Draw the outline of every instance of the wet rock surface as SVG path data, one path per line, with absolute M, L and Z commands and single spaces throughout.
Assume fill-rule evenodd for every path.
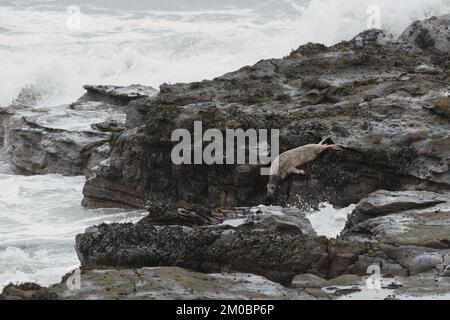
M 343 232 L 343 237 L 350 237 L 355 236 L 370 240 L 375 240 L 393 244 L 412 245 L 434 248 L 450 248 L 450 193 L 441 194 L 431 192 L 417 191 L 389 192 L 382 190 L 372 194 L 358 204 L 354 212 L 350 216 L 346 228 Z
M 1 124 L 0 137 L 5 139 L 5 152 L 9 161 L 18 171 L 30 174 L 40 174 L 59 173 L 65 175 L 84 175 L 89 176 L 93 174 L 92 170 L 101 162 L 109 158 L 111 153 L 110 142 L 115 134 L 124 130 L 126 107 L 128 101 L 156 93 L 154 89 L 138 86 L 124 87 L 102 86 L 85 86 L 88 92 L 78 101 L 68 106 L 60 106 L 43 108 L 14 104 L 0 111 L 0 120 Z
M 51 299 L 66 300 L 142 300 L 159 300 L 172 299 L 181 300 L 214 299 L 235 300 L 272 299 L 277 300 L 298 299 L 315 299 L 313 295 L 297 290 L 289 289 L 264 278 L 250 274 L 202 274 L 175 267 L 176 268 L 157 268 L 89 270 L 81 273 L 80 279 L 81 287 L 77 289 L 68 289 L 65 281 L 50 288 L 35 288 L 31 291 L 21 287 L 11 286 L 4 291 L 0 299 L 11 300 L 21 298 L 33 297 L 45 295 Z
M 80 98 L 78 102 L 93 101 L 97 101 L 109 103 L 114 105 L 125 106 L 132 101 L 137 99 L 155 96 L 159 92 L 152 87 L 134 84 L 126 87 L 121 86 L 103 85 L 85 85 L 84 89 L 88 92 Z
M 381 267 L 384 272 L 396 275 L 413 275 L 434 270 L 438 273 L 445 272 L 450 259 L 450 202 L 448 193 L 438 193 L 419 191 L 389 192 L 382 190 L 370 195 L 359 203 L 354 211 L 350 216 L 346 227 L 340 236 L 344 241 L 365 242 L 370 242 L 380 248 L 363 257 L 358 257 L 358 263 L 354 266 L 362 271 L 370 265 L 375 263 Z

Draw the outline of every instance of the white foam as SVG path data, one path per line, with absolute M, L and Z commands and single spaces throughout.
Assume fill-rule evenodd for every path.
M 344 208 L 334 208 L 332 204 L 327 203 L 323 203 L 319 205 L 319 211 L 313 211 L 307 214 L 307 217 L 310 221 L 317 234 L 321 236 L 325 236 L 331 238 L 338 236 L 344 228 L 347 221 L 348 215 L 355 209 L 356 205 L 354 204 L 348 206 Z
M 237 227 L 241 225 L 246 223 L 248 221 L 244 218 L 237 218 L 235 219 L 228 219 L 223 221 L 222 225 L 227 225 L 235 227 Z
M 72 31 L 67 28 L 67 7 L 50 2 L 47 6 L 0 6 L 0 19 L 2 26 L 0 33 L 0 53 L 1 69 L 0 106 L 11 102 L 25 85 L 32 84 L 38 87 L 44 96 L 43 104 L 63 104 L 72 102 L 83 93 L 82 85 L 88 83 L 126 85 L 140 83 L 157 87 L 164 82 L 186 82 L 218 76 L 264 58 L 282 57 L 300 45 L 310 41 L 331 44 L 348 39 L 367 28 L 367 6 L 380 5 L 382 26 L 398 35 L 412 20 L 450 12 L 450 0 L 297 0 L 271 1 L 267 0 L 253 3 L 244 8 L 235 6 L 227 9 L 214 10 L 214 4 L 206 11 L 164 11 L 150 10 L 132 11 L 124 9 L 95 10 L 87 6 L 82 6 L 81 31 Z M 184 7 L 189 7 L 189 1 L 183 1 Z M 152 8 L 159 7 L 157 1 Z
M 43 285 L 47 285 L 58 282 L 65 273 L 78 266 L 79 262 L 74 249 L 74 242 L 76 234 L 83 232 L 89 226 L 101 223 L 135 221 L 144 216 L 146 212 L 140 211 L 128 212 L 120 209 L 88 210 L 81 206 L 84 177 L 65 177 L 58 175 L 32 176 L 20 176 L 9 174 L 0 174 L 0 288 L 11 282 L 33 281 Z

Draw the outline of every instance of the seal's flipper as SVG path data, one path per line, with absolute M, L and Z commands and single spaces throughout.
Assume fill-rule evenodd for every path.
M 346 149 L 347 148 L 343 145 L 339 144 L 335 144 L 331 145 L 327 145 L 327 149 L 330 149 L 338 151 L 342 151 Z
M 320 145 L 324 145 L 326 141 L 330 140 L 331 138 L 331 136 L 328 136 L 324 138 L 323 139 L 319 144 Z
M 291 174 L 300 175 L 304 175 L 306 174 L 305 171 L 295 168 L 291 168 L 290 170 L 289 168 L 289 173 Z

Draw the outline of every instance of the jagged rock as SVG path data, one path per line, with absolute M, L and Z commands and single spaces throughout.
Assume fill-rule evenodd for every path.
M 416 50 L 404 41 L 398 41 L 378 30 L 370 30 L 347 42 L 343 42 L 331 47 L 315 44 L 306 44 L 284 58 L 264 60 L 212 80 L 185 84 L 162 85 L 157 96 L 132 101 L 127 108 L 127 128 L 112 144 L 112 156 L 109 165 L 96 173 L 96 177 L 85 182 L 83 205 L 90 207 L 141 207 L 149 203 L 201 203 L 216 207 L 251 206 L 266 202 L 267 177 L 259 175 L 260 166 L 226 165 L 173 165 L 170 154 L 175 143 L 170 140 L 173 130 L 183 128 L 193 133 L 193 121 L 202 121 L 204 131 L 209 128 L 224 129 L 280 129 L 280 152 L 310 143 L 317 143 L 325 136 L 331 136 L 334 142 L 349 147 L 345 152 L 327 152 L 316 161 L 305 166 L 307 177 L 291 177 L 281 184 L 279 195 L 272 203 L 283 206 L 314 207 L 324 201 L 343 206 L 356 202 L 376 190 L 426 189 L 433 191 L 450 190 L 450 176 L 448 168 L 450 123 L 448 119 L 425 109 L 435 101 L 445 97 L 448 83 L 448 66 L 445 59 L 435 59 L 436 53 L 429 51 Z M 436 26 L 446 21 L 444 17 L 426 22 Z M 315 99 L 306 102 L 307 93 L 316 92 Z M 441 36 L 448 36 L 448 30 L 441 29 Z M 424 69 L 424 65 L 433 67 L 433 72 Z
M 361 283 L 361 277 L 356 275 L 350 274 L 344 274 L 332 279 L 328 280 L 326 284 L 326 286 L 338 286 L 353 285 L 357 285 Z
M 282 224 L 279 228 L 252 225 L 267 217 L 284 215 L 271 213 L 261 214 L 254 208 L 244 211 L 243 217 L 253 222 L 232 227 L 226 223 L 212 226 L 194 227 L 210 221 L 212 214 L 207 211 L 202 213 L 199 209 L 179 210 L 154 208 L 155 212 L 135 225 L 131 224 L 115 224 L 92 227 L 76 237 L 76 250 L 82 265 L 102 265 L 116 267 L 125 267 L 178 266 L 201 272 L 219 272 L 223 271 L 248 272 L 264 276 L 274 281 L 287 285 L 297 273 L 312 273 L 325 278 L 333 278 L 346 273 L 356 272 L 354 264 L 363 256 L 368 255 L 379 244 L 369 245 L 363 242 L 329 240 L 316 236 L 310 225 L 305 224 L 300 231 L 298 226 L 289 228 Z M 298 218 L 298 212 L 294 211 L 289 214 L 283 213 L 291 219 Z M 226 217 L 231 218 L 229 210 Z M 168 213 L 167 218 L 163 217 L 164 213 Z M 177 220 L 176 212 L 180 213 Z
M 58 295 L 47 288 L 45 288 L 33 283 L 23 283 L 25 284 L 15 285 L 11 284 L 5 287 L 0 295 L 0 300 L 56 300 Z
M 447 54 L 450 52 L 450 39 L 448 35 L 450 26 L 450 15 L 446 15 L 439 17 L 435 17 L 422 21 L 416 21 L 404 31 L 400 37 L 401 40 L 407 42 L 415 48 L 418 48 L 424 50 L 434 50 L 440 53 Z
M 137 99 L 144 98 L 152 97 L 156 95 L 158 91 L 152 87 L 134 84 L 129 86 L 96 85 L 85 85 L 84 88 L 88 92 L 78 100 L 78 102 L 95 101 L 99 101 L 109 103 L 116 105 L 125 106 L 130 102 Z
M 230 225 L 246 231 L 267 231 L 291 235 L 300 235 L 315 236 L 316 233 L 310 222 L 306 217 L 305 213 L 296 208 L 286 208 L 262 205 L 255 207 L 221 208 L 212 210 L 204 206 L 198 205 L 187 205 L 183 207 L 176 207 L 168 205 L 151 205 L 148 210 L 150 214 L 142 219 L 138 224 L 163 225 L 173 225 L 193 227 L 216 225 Z
M 71 110 L 60 106 L 43 110 L 31 110 L 24 113 L 16 113 L 5 123 L 5 132 L 7 143 L 5 150 L 8 160 L 18 170 L 33 174 L 39 174 L 58 173 L 66 175 L 89 175 L 92 168 L 99 162 L 109 157 L 109 145 L 110 135 L 98 131 L 92 130 L 89 125 L 89 121 L 95 121 L 102 117 L 109 117 L 113 115 L 112 109 L 106 108 L 93 112 L 82 110 Z
M 218 216 L 215 216 L 210 209 L 200 206 L 190 206 L 183 208 L 178 208 L 170 206 L 165 206 L 162 205 L 158 206 L 151 206 L 149 210 L 149 215 L 139 221 L 140 224 L 161 225 L 173 225 L 193 227 L 210 225 L 215 224 L 219 224 L 220 220 Z
M 5 128 L 10 118 L 14 116 L 15 113 L 28 111 L 32 108 L 31 107 L 19 104 L 14 104 L 16 105 L 11 105 L 7 107 L 0 107 L 0 146 L 2 147 L 4 146 L 5 134 Z
M 68 106 L 60 106 L 45 108 L 35 108 L 18 105 L 14 105 L 2 110 L 0 118 L 1 124 L 0 136 L 6 135 L 7 142 L 6 149 L 7 158 L 18 170 L 33 174 L 39 174 L 58 173 L 66 175 L 81 175 L 92 176 L 94 168 L 111 156 L 110 141 L 113 135 L 125 129 L 125 106 L 128 101 L 155 94 L 155 89 L 134 85 L 129 87 L 99 86 L 85 86 L 88 92 L 79 101 Z
M 294 235 L 300 235 L 315 236 L 316 233 L 308 219 L 306 218 L 305 213 L 296 208 L 269 207 L 265 206 L 253 207 L 243 216 L 246 217 L 245 223 L 240 226 L 240 229 L 256 231 L 269 231 L 279 233 Z
M 365 31 L 364 31 L 351 40 L 359 47 L 363 47 L 369 45 L 383 46 L 389 44 L 389 42 L 393 42 L 395 37 L 391 34 L 386 32 L 386 31 L 378 29 L 370 29 Z
M 97 130 L 101 132 L 122 132 L 126 130 L 124 123 L 122 123 L 116 120 L 108 120 L 103 122 L 92 124 L 91 127 L 92 129 Z

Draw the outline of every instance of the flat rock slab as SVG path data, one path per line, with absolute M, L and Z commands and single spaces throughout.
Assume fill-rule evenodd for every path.
M 383 190 L 380 190 L 370 194 L 367 198 L 360 201 L 356 209 L 357 210 L 364 214 L 376 216 L 377 215 L 386 214 L 413 209 L 418 209 L 426 207 L 430 207 L 442 203 L 444 203 L 450 200 L 448 196 L 432 192 L 422 191 L 395 191 L 395 192 Z
M 48 299 L 71 300 L 204 300 L 263 300 L 267 299 L 274 300 L 297 300 L 314 299 L 315 297 L 299 290 L 289 289 L 262 277 L 249 274 L 232 273 L 228 274 L 202 274 L 175 267 L 161 267 L 157 268 L 124 269 L 120 270 L 97 270 L 83 271 L 80 276 L 80 288 L 68 289 L 65 281 L 50 288 L 41 288 L 37 286 L 12 286 L 5 288 L 3 293 L 0 297 L 7 300 L 34 298 L 40 297 Z
M 361 240 L 379 241 L 385 243 L 400 245 L 415 245 L 429 248 L 442 249 L 450 248 L 450 195 L 446 193 L 438 193 L 423 191 L 405 191 L 391 192 L 382 190 L 373 193 L 361 201 L 350 216 L 346 228 L 342 234 L 346 239 L 355 237 Z
M 119 105 L 126 105 L 130 102 L 137 99 L 143 98 L 147 98 L 155 96 L 158 92 L 158 90 L 154 88 L 149 86 L 145 86 L 134 84 L 135 85 L 125 86 L 101 85 L 86 85 L 82 87 L 88 91 L 84 96 L 80 98 L 78 102 L 87 101 L 104 101 Z

